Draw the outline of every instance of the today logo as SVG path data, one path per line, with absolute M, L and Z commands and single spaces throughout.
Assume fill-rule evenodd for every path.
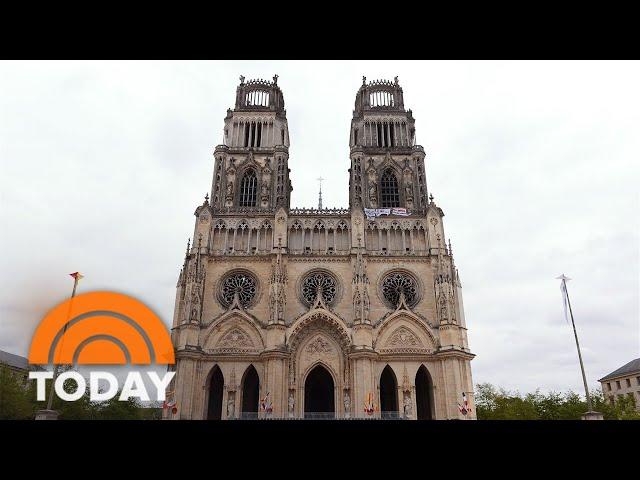
M 28 358 L 30 364 L 43 365 L 47 364 L 60 365 L 126 365 L 175 364 L 175 356 L 170 337 L 164 324 L 148 307 L 141 302 L 124 294 L 105 291 L 99 291 L 77 295 L 57 305 L 42 319 L 33 336 Z M 104 401 L 114 398 L 119 387 L 117 378 L 109 372 L 91 370 L 89 376 L 89 392 L 91 401 Z M 79 372 L 66 371 L 55 378 L 55 392 L 63 401 L 75 401 L 82 397 L 86 389 L 86 380 Z M 143 401 L 149 401 L 150 397 L 144 384 L 141 371 L 131 371 L 126 377 L 119 400 L 124 401 L 134 396 Z M 161 379 L 155 371 L 147 371 L 146 374 L 156 389 L 155 400 L 165 401 L 165 391 L 176 372 L 167 372 Z M 45 401 L 45 380 L 54 378 L 54 373 L 47 371 L 29 372 L 29 378 L 37 381 L 37 401 Z M 64 391 L 64 382 L 71 379 L 78 385 L 74 393 Z M 108 385 L 107 391 L 99 392 L 100 381 L 106 381 Z

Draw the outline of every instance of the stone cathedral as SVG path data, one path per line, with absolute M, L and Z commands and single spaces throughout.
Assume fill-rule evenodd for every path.
M 469 347 L 459 278 L 450 243 L 445 240 L 442 211 L 427 190 L 424 148 L 415 144 L 415 118 L 405 106 L 399 80 L 363 82 L 356 94 L 350 133 L 349 209 L 292 208 L 289 160 L 290 139 L 283 93 L 275 75 L 272 81 L 239 79 L 234 109 L 228 109 L 224 122 L 223 144 L 215 146 L 211 192 L 195 210 L 195 227 L 178 280 L 172 334 L 176 355 L 175 376 L 167 396 L 173 408 L 163 414 L 170 419 L 332 418 L 475 419 Z M 469 411 L 464 410 L 463 393 L 468 401 Z

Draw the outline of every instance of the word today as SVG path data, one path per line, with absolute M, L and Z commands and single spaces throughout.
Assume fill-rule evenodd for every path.
M 106 371 L 91 371 L 89 377 L 89 397 L 91 401 L 106 401 L 115 397 L 118 391 L 119 385 L 116 376 Z M 73 371 L 68 371 L 60 374 L 55 381 L 54 387 L 57 396 L 64 401 L 77 401 L 86 393 L 86 380 L 80 373 Z M 143 381 L 141 372 L 129 372 L 126 378 L 119 397 L 118 401 L 126 401 L 132 398 L 137 398 L 141 401 L 150 401 L 151 399 Z M 156 389 L 155 401 L 165 401 L 165 391 L 176 372 L 167 372 L 161 379 L 155 371 L 149 371 L 145 373 Z M 37 401 L 45 401 L 46 379 L 53 379 L 53 372 L 32 371 L 28 373 L 30 379 L 35 379 L 37 383 Z M 68 393 L 64 388 L 64 383 L 68 380 L 72 380 L 77 386 L 74 392 Z M 101 381 L 106 382 L 108 386 L 106 390 L 100 388 Z

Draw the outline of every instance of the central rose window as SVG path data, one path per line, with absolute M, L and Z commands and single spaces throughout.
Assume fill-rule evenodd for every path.
M 312 271 L 303 278 L 301 285 L 301 296 L 303 301 L 307 306 L 311 306 L 315 301 L 320 290 L 322 291 L 322 297 L 324 302 L 327 306 L 331 306 L 335 302 L 338 291 L 338 283 L 335 277 L 330 273 L 323 271 Z
M 387 305 L 393 308 L 397 308 L 400 297 L 400 294 L 403 293 L 407 305 L 412 308 L 416 305 L 419 299 L 419 290 L 417 281 L 411 274 L 401 271 L 394 271 L 387 274 L 383 279 L 381 285 L 382 294 Z

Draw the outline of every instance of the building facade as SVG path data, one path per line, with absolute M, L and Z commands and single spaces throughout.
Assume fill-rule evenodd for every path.
M 602 378 L 598 380 L 601 384 L 603 393 L 612 405 L 620 398 L 625 396 L 631 399 L 635 403 L 636 409 L 640 411 L 640 357 L 633 360 Z
M 460 281 L 450 245 L 446 245 L 442 210 L 427 193 L 424 149 L 415 143 L 415 122 L 411 110 L 405 109 L 399 80 L 364 82 L 357 92 L 350 133 L 349 209 L 316 209 L 290 208 L 289 133 L 283 94 L 274 75 L 273 81 L 240 79 L 234 109 L 229 109 L 224 120 L 224 143 L 215 148 L 211 193 L 195 211 L 195 227 L 178 280 L 172 334 L 176 355 L 176 375 L 169 391 L 169 400 L 176 408 L 165 411 L 166 418 L 187 419 L 288 418 L 362 418 L 475 419 L 470 361 L 474 357 L 468 346 Z M 464 392 L 471 411 L 462 409 Z
M 28 359 L 24 357 L 0 350 L 0 368 L 5 367 L 10 374 L 19 379 L 20 383 L 26 387 L 29 382 L 28 376 L 30 371 L 44 371 L 44 368 L 38 365 L 33 365 L 29 364 Z

